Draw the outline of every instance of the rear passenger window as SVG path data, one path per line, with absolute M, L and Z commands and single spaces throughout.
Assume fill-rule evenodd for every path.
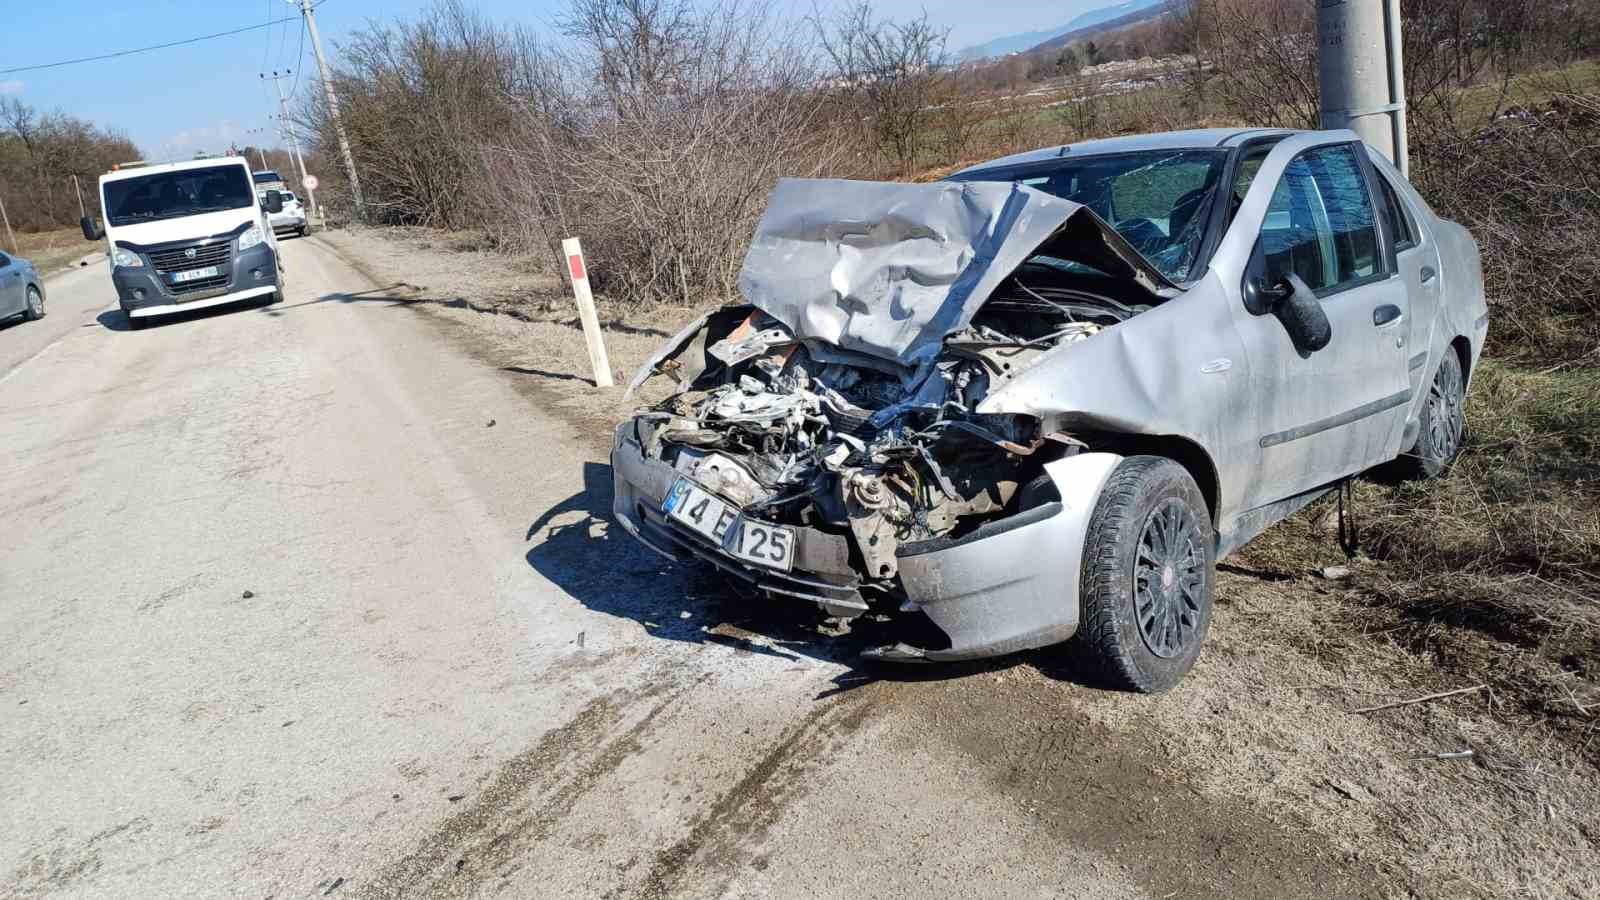
M 1302 153 L 1289 164 L 1272 197 L 1259 238 L 1267 283 L 1278 283 L 1291 272 L 1297 275 L 1321 295 L 1344 289 L 1380 273 L 1376 220 L 1360 163 L 1351 145 L 1320 147 Z
M 1402 251 L 1416 245 L 1415 230 L 1410 221 L 1406 208 L 1398 196 L 1397 192 L 1386 176 L 1379 172 L 1377 179 L 1382 199 L 1386 221 L 1390 223 L 1395 245 L 1397 251 Z

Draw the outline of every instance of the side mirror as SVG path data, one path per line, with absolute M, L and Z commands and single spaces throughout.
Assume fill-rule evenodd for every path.
M 264 208 L 270 213 L 278 213 L 282 211 L 283 207 L 283 196 L 280 191 L 270 190 L 266 192 Z
M 1305 356 L 1324 348 L 1330 343 L 1332 335 L 1331 324 L 1318 297 L 1298 275 L 1291 273 L 1272 291 L 1278 298 L 1272 311 L 1283 326 L 1297 349 Z
M 86 216 L 80 217 L 80 228 L 85 239 L 89 241 L 97 241 L 104 237 L 104 232 L 92 217 Z

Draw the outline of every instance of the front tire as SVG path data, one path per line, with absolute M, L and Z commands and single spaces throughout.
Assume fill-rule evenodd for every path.
M 1419 415 L 1420 425 L 1416 439 L 1395 461 L 1394 465 L 1400 477 L 1412 480 L 1436 479 L 1446 472 L 1459 452 L 1464 434 L 1465 381 L 1459 356 L 1453 347 L 1446 350 Z
M 1211 619 L 1214 589 L 1214 534 L 1205 500 L 1190 474 L 1176 462 L 1161 457 L 1137 456 L 1124 459 L 1110 475 L 1090 519 L 1080 577 L 1081 618 L 1069 649 L 1085 663 L 1091 676 L 1114 688 L 1145 693 L 1164 692 L 1177 684 L 1196 662 Z
M 35 321 L 41 319 L 45 316 L 44 299 L 38 288 L 30 285 L 26 292 L 26 307 L 24 313 L 25 321 Z

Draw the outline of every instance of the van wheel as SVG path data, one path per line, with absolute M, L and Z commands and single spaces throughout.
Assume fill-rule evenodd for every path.
M 1445 473 L 1459 452 L 1464 433 L 1465 384 L 1459 356 L 1453 347 L 1446 350 L 1419 415 L 1420 425 L 1416 439 L 1393 463 L 1395 474 L 1402 478 L 1414 480 L 1434 479 Z
M 1086 665 L 1090 675 L 1115 688 L 1145 693 L 1163 692 L 1177 684 L 1196 662 L 1211 619 L 1214 588 L 1214 535 L 1205 500 L 1189 473 L 1172 459 L 1137 455 L 1123 460 L 1109 477 L 1089 521 L 1080 578 L 1081 620 L 1069 647 Z

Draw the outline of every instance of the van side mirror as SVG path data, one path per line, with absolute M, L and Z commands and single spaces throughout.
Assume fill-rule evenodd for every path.
M 85 239 L 89 241 L 96 241 L 104 238 L 104 232 L 93 218 L 88 216 L 84 216 L 80 218 L 80 228 Z
M 282 211 L 283 207 L 283 197 L 282 192 L 275 190 L 268 190 L 266 194 L 264 208 L 269 213 L 278 213 Z

